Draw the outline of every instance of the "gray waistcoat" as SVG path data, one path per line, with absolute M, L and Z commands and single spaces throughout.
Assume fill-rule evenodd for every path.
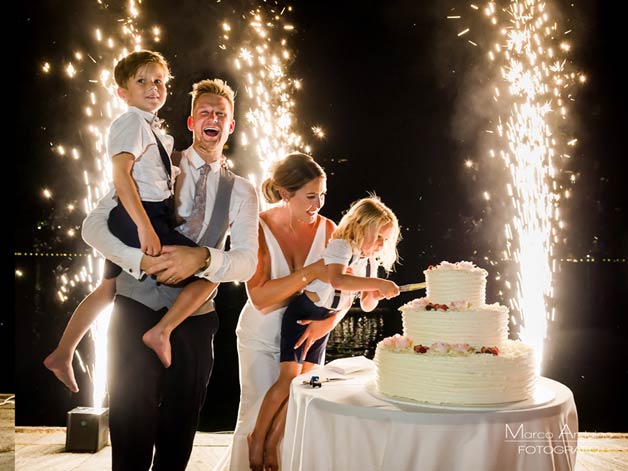
M 116 293 L 142 303 L 155 311 L 172 305 L 182 288 L 173 287 L 159 284 L 148 275 L 139 281 L 124 271 L 116 279 Z M 221 167 L 218 187 L 214 206 L 208 226 L 198 242 L 199 246 L 213 247 L 220 249 L 224 248 L 227 233 L 229 225 L 229 209 L 232 190 L 235 178 L 231 172 Z M 212 295 L 193 315 L 208 313 L 214 310 L 214 298 L 216 290 Z

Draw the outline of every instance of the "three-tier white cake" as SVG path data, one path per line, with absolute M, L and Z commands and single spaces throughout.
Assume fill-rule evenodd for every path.
M 469 262 L 443 262 L 424 271 L 427 287 L 426 297 L 413 300 L 401 307 L 404 334 L 387 338 L 378 343 L 374 360 L 376 364 L 376 386 L 379 392 L 388 396 L 422 402 L 441 404 L 479 405 L 520 401 L 532 397 L 536 381 L 534 353 L 531 347 L 521 342 L 508 339 L 508 309 L 498 304 L 485 305 L 486 281 L 487 271 Z

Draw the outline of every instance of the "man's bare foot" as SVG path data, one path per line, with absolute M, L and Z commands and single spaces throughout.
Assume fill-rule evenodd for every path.
M 263 465 L 264 471 L 279 471 L 278 451 L 276 445 L 271 445 L 267 443 L 265 448 L 264 455 L 264 461 Z
M 264 459 L 264 450 L 263 443 L 261 443 L 254 438 L 252 433 L 247 435 L 247 439 L 249 450 L 249 459 L 250 469 L 253 471 L 263 471 Z
M 72 393 L 77 393 L 79 390 L 75 377 L 72 365 L 72 355 L 69 356 L 61 354 L 56 348 L 52 353 L 47 356 L 43 362 L 45 367 L 55 374 L 55 375 Z
M 166 368 L 170 366 L 172 361 L 171 354 L 171 348 L 169 335 L 166 335 L 164 331 L 156 326 L 147 331 L 142 338 L 143 342 L 156 353 L 159 359 Z

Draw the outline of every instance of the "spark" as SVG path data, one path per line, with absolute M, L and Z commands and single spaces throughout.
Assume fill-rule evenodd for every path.
M 313 133 L 317 138 L 322 139 L 325 137 L 325 134 L 321 127 L 317 126 L 313 126 L 311 129 Z
M 66 72 L 68 76 L 68 77 L 73 78 L 76 74 L 76 69 L 75 69 L 73 64 L 72 63 L 68 63 L 66 67 Z

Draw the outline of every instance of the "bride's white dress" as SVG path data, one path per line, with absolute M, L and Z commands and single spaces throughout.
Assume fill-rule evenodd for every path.
M 279 375 L 280 336 L 282 317 L 286 307 L 264 314 L 259 311 L 248 300 L 241 312 L 236 330 L 239 362 L 240 400 L 237 420 L 232 443 L 223 457 L 213 471 L 249 471 L 247 435 L 253 430 L 264 395 L 277 379 Z M 260 224 L 263 230 L 271 261 L 271 279 L 281 278 L 290 275 L 290 268 L 276 239 L 266 224 L 260 218 Z M 319 218 L 318 227 L 304 266 L 311 264 L 320 259 L 326 244 L 326 224 L 324 218 Z

